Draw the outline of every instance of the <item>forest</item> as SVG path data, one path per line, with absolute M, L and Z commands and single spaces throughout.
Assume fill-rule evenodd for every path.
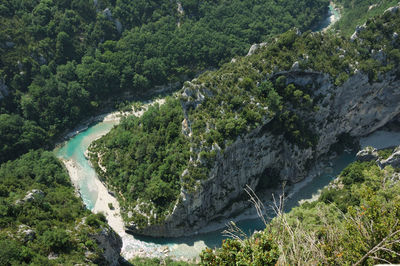
M 71 129 L 83 119 L 98 112 L 113 104 L 112 98 L 123 97 L 123 92 L 133 96 L 150 94 L 157 85 L 178 85 L 206 69 L 215 68 L 237 55 L 244 55 L 251 44 L 266 40 L 295 26 L 301 29 L 308 29 L 323 18 L 327 10 L 328 0 L 275 1 L 269 0 L 245 1 L 235 0 L 203 1 L 187 0 L 180 2 L 167 1 L 87 0 L 23 0 L 7 0 L 0 3 L 0 114 L 9 115 L 1 118 L 0 131 L 14 136 L 0 139 L 0 162 L 15 158 L 32 148 L 51 143 L 67 129 Z M 21 129 L 6 125 L 5 120 L 27 125 Z M 48 133 L 36 142 L 30 138 L 42 130 Z
M 89 149 L 91 159 L 99 174 L 111 188 L 115 188 L 122 194 L 119 198 L 125 211 L 124 215 L 127 220 L 126 213 L 131 212 L 138 226 L 147 225 L 147 218 L 139 213 L 152 211 L 154 215 L 150 218 L 153 223 L 161 222 L 163 218 L 171 212 L 180 190 L 180 176 L 189 157 L 189 143 L 181 132 L 181 125 L 183 118 L 183 113 L 180 103 L 175 99 L 167 98 L 165 104 L 150 107 L 140 118 L 133 116 L 128 117 L 121 122 L 120 126 L 111 131 L 105 139 L 95 141 Z M 106 168 L 108 173 L 104 173 L 99 167 L 100 161 Z M 103 154 L 103 149 L 107 149 L 107 153 Z M 135 206 L 139 206 L 140 211 L 136 210 Z
M 0 170 L 0 265 L 22 265 L 26 264 L 39 265 L 52 265 L 85 263 L 89 262 L 101 264 L 104 259 L 102 250 L 93 236 L 104 228 L 108 228 L 104 215 L 91 214 L 76 195 L 74 189 L 66 172 L 62 165 L 51 152 L 38 150 L 29 152 L 18 159 L 2 164 Z M 51 263 L 48 258 L 49 254 L 54 254 Z
M 157 85 L 181 84 L 205 69 L 216 68 L 238 55 L 244 55 L 252 43 L 264 41 L 295 26 L 301 29 L 308 29 L 323 18 L 327 10 L 328 0 L 275 1 L 269 0 L 246 1 L 232 0 L 205 1 L 187 0 L 176 2 L 169 1 L 85 0 L 5 0 L 0 3 L 0 235 L 0 265 L 33 264 L 39 265 L 58 264 L 102 263 L 104 259 L 96 241 L 90 237 L 106 226 L 104 215 L 92 215 L 76 196 L 65 169 L 51 153 L 41 149 L 50 149 L 63 133 L 77 125 L 83 120 L 110 107 L 127 95 L 134 97 L 151 94 Z M 151 110 L 153 117 L 168 115 L 163 128 L 170 136 L 166 141 L 156 129 L 150 138 L 159 139 L 168 148 L 159 153 L 158 169 L 160 176 L 148 184 L 160 194 L 154 196 L 148 188 L 137 196 L 156 201 L 176 197 L 177 175 L 181 170 L 181 160 L 187 160 L 189 147 L 182 139 L 177 129 L 178 121 L 183 115 L 176 101 L 172 100 L 166 104 L 172 111 L 158 106 Z M 137 153 L 139 159 L 146 162 L 151 159 L 145 151 L 153 149 L 144 145 L 142 152 Z M 166 164 L 162 160 L 169 152 L 181 148 L 182 152 L 172 156 Z M 139 122 L 132 118 L 122 123 L 128 128 L 136 126 Z M 166 172 L 170 172 L 161 189 L 155 185 Z M 141 141 L 145 134 L 139 130 L 139 137 L 134 141 Z M 167 127 L 172 120 L 176 127 Z M 49 261 L 49 254 L 53 254 L 53 260 Z

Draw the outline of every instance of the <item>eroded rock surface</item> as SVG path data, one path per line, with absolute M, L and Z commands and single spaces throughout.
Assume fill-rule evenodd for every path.
M 120 254 L 122 246 L 122 240 L 119 235 L 110 228 L 108 227 L 103 227 L 101 231 L 99 233 L 92 235 L 92 238 L 96 240 L 100 248 L 104 250 L 103 255 L 106 261 L 107 261 L 106 265 L 119 265 Z

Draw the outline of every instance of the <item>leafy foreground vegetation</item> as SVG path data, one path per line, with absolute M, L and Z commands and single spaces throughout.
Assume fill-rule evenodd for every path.
M 347 167 L 328 187 L 323 190 L 318 200 L 310 203 L 305 203 L 293 209 L 288 214 L 282 212 L 280 208 L 275 208 L 277 215 L 266 227 L 264 231 L 255 234 L 249 238 L 226 240 L 220 249 L 212 250 L 208 248 L 201 253 L 202 265 L 304 265 L 315 264 L 338 265 L 373 265 L 379 263 L 400 263 L 400 257 L 400 197 L 398 193 L 400 187 L 399 170 L 388 166 L 384 169 L 380 169 L 375 162 L 355 162 Z
M 322 19 L 327 10 L 328 0 L 301 0 L 279 1 L 268 0 L 200 1 L 187 0 L 179 1 L 80 0 L 67 1 L 61 0 L 4 0 L 0 4 L 0 114 L 6 114 L 31 126 L 18 129 L 8 126 L 3 116 L 0 120 L 0 136 L 5 132 L 14 135 L 14 139 L 0 138 L 0 162 L 13 159 L 39 145 L 26 136 L 34 135 L 38 131 L 45 131 L 42 142 L 49 143 L 65 130 L 77 125 L 79 121 L 101 110 L 112 96 L 120 95 L 124 92 L 133 95 L 151 92 L 156 86 L 179 82 L 192 77 L 198 72 L 207 68 L 216 67 L 237 55 L 243 55 L 252 43 L 260 42 L 295 26 L 306 30 Z
M 113 189 L 122 193 L 120 200 L 124 210 L 126 222 L 133 222 L 139 227 L 162 222 L 179 199 L 181 189 L 189 193 L 195 191 L 201 180 L 207 179 L 209 171 L 214 165 L 216 156 L 223 154 L 225 149 L 237 140 L 256 128 L 269 123 L 262 131 L 282 136 L 289 142 L 301 148 L 313 148 L 318 140 L 313 123 L 313 115 L 321 106 L 323 97 L 315 96 L 315 88 L 308 86 L 303 87 L 288 83 L 283 71 L 316 71 L 329 74 L 334 85 L 339 86 L 356 73 L 361 72 L 368 76 L 371 83 L 377 81 L 380 75 L 390 71 L 399 71 L 400 55 L 400 42 L 395 33 L 400 31 L 400 12 L 386 12 L 381 16 L 368 20 L 365 29 L 359 32 L 358 38 L 353 41 L 334 33 L 313 33 L 309 31 L 301 34 L 296 30 L 291 30 L 270 41 L 266 47 L 258 49 L 253 56 L 235 58 L 234 62 L 223 65 L 219 70 L 205 72 L 191 82 L 186 82 L 182 90 L 175 99 L 168 99 L 168 108 L 153 109 L 140 118 L 130 118 L 112 130 L 110 134 L 97 141 L 93 149 L 93 161 L 95 165 L 99 163 L 106 169 L 106 173 L 99 171 L 103 177 Z
M 43 265 L 76 264 L 96 263 L 100 264 L 104 263 L 103 251 L 92 236 L 108 226 L 104 216 L 92 214 L 84 207 L 81 200 L 76 196 L 67 174 L 57 159 L 49 152 L 38 150 L 29 152 L 17 160 L 4 163 L 0 168 L 0 265 L 20 265 L 24 264 Z

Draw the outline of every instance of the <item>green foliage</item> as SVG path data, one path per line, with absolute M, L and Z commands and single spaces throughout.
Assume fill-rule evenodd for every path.
M 347 209 L 346 219 L 339 220 L 343 225 L 345 232 L 340 238 L 340 244 L 343 250 L 339 258 L 335 258 L 335 252 L 329 252 L 333 260 L 350 262 L 354 263 L 358 261 L 368 252 L 383 241 L 385 249 L 379 249 L 372 253 L 374 255 L 365 258 L 362 262 L 368 265 L 376 263 L 380 261 L 373 258 L 380 258 L 392 263 L 398 263 L 400 259 L 396 254 L 400 249 L 400 247 L 397 243 L 390 244 L 394 239 L 398 239 L 399 233 L 393 234 L 399 229 L 398 220 L 400 216 L 399 207 L 400 207 L 397 190 L 399 189 L 399 181 L 391 179 L 396 174 L 392 168 L 387 166 L 384 170 L 380 170 L 377 165 L 370 163 L 364 163 L 361 168 L 364 175 L 364 181 L 360 182 L 355 181 L 351 184 L 347 185 L 349 192 L 353 194 L 358 200 L 358 202 L 348 201 L 346 205 Z M 339 178 L 338 182 L 343 182 L 345 179 L 354 174 L 354 170 L 360 167 L 360 163 L 356 163 L 347 170 L 343 172 Z M 327 243 L 326 251 L 335 250 L 334 243 Z M 330 189 L 336 194 L 342 189 Z M 346 190 L 346 186 L 342 190 Z
M 103 225 L 103 227 L 106 223 L 106 219 L 103 213 L 99 213 L 95 214 L 92 213 L 86 217 L 86 224 L 95 228 L 98 228 Z
M 162 222 L 172 209 L 178 197 L 181 187 L 189 192 L 193 192 L 201 181 L 207 179 L 209 172 L 218 156 L 224 156 L 225 149 L 240 138 L 258 127 L 260 134 L 267 131 L 279 136 L 284 136 L 286 140 L 303 149 L 316 147 L 318 137 L 313 126 L 313 112 L 321 107 L 320 97 L 314 92 L 319 88 L 314 84 L 301 86 L 291 83 L 285 72 L 291 70 L 294 63 L 298 62 L 300 69 L 310 69 L 330 75 L 338 87 L 358 70 L 368 74 L 371 83 L 382 73 L 388 71 L 393 67 L 398 67 L 396 59 L 389 57 L 391 51 L 400 48 L 398 42 L 393 42 L 393 32 L 399 31 L 400 17 L 394 13 L 384 13 L 386 15 L 372 19 L 365 30 L 361 32 L 359 41 L 352 42 L 338 35 L 307 32 L 300 34 L 294 29 L 279 36 L 250 56 L 239 58 L 230 63 L 225 64 L 218 70 L 205 72 L 191 82 L 186 82 L 179 96 L 179 100 L 169 100 L 165 106 L 151 108 L 140 118 L 127 118 L 107 136 L 95 143 L 92 147 L 94 165 L 99 162 L 101 156 L 101 165 L 106 167 L 107 173 L 98 170 L 108 184 L 122 193 L 121 201 L 126 210 L 125 219 L 134 221 L 140 227 L 152 223 Z M 346 213 L 346 200 L 357 205 L 358 201 L 351 193 L 343 192 L 343 200 L 335 199 L 331 192 L 325 192 L 324 197 L 326 203 L 337 200 L 340 209 Z M 347 186 L 355 182 L 363 182 L 364 175 L 354 167 L 342 183 Z M 387 57 L 377 60 L 373 51 L 382 51 Z M 129 211 L 133 214 L 132 218 L 126 218 Z M 133 206 L 140 208 L 133 211 Z M 380 42 L 373 41 L 379 37 Z M 186 168 L 185 175 L 180 176 Z M 153 216 L 149 215 L 153 209 Z
M 364 182 L 366 178 L 364 169 L 374 164 L 373 162 L 355 162 L 344 169 L 341 174 L 340 185 L 339 184 L 340 189 L 324 189 L 321 194 L 320 201 L 328 204 L 335 202 L 336 206 L 343 212 L 346 213 L 348 206 L 356 205 L 360 203 L 359 198 L 352 190 L 353 184 L 359 184 Z
M 257 233 L 250 238 L 242 241 L 231 239 L 224 240 L 222 247 L 216 250 L 212 250 L 208 248 L 203 251 L 200 256 L 201 258 L 201 265 L 275 265 L 279 257 L 279 252 L 276 244 L 271 235 L 264 233 Z
M 98 112 L 112 98 L 125 92 L 134 95 L 153 93 L 155 85 L 174 84 L 188 79 L 206 68 L 215 67 L 237 55 L 244 55 L 251 43 L 260 42 L 295 26 L 304 29 L 309 28 L 324 16 L 328 0 L 311 1 L 306 0 L 278 2 L 272 0 L 264 1 L 237 0 L 231 1 L 182 1 L 183 13 L 178 12 L 176 1 L 157 1 L 99 0 L 95 2 L 87 0 L 59 1 L 27 1 L 7 0 L 0 3 L 0 80 L 7 85 L 10 94 L 0 101 L 0 114 L 19 115 L 27 126 L 12 134 L 15 141 L 6 140 L 4 144 L 0 141 L 0 162 L 15 158 L 33 148 L 43 145 L 43 141 L 55 140 L 65 129 L 73 127 L 83 119 Z M 42 135 L 33 143 L 29 136 Z
M 378 155 L 381 160 L 385 160 L 386 159 L 393 153 L 394 149 L 392 148 L 387 148 L 389 149 L 384 149 L 378 150 Z
M 68 250 L 71 244 L 70 241 L 70 237 L 65 230 L 61 229 L 56 229 L 54 230 L 49 230 L 44 232 L 42 237 L 42 246 L 43 248 L 51 250 L 57 252 L 57 251 Z
M 306 203 L 294 208 L 289 213 L 280 213 L 267 225 L 265 230 L 241 241 L 231 239 L 224 242 L 221 248 L 215 250 L 207 249 L 202 251 L 201 258 L 201 265 L 276 265 L 297 264 L 304 265 L 315 264 L 338 265 L 352 265 L 358 263 L 362 265 L 375 265 L 383 261 L 390 263 L 400 263 L 400 258 L 399 254 L 400 246 L 398 242 L 400 235 L 400 226 L 398 222 L 400 217 L 400 204 L 398 171 L 389 166 L 382 170 L 374 162 L 355 162 L 347 167 L 340 175 L 325 188 L 317 201 Z M 331 198 L 327 201 L 328 193 Z
M 91 159 L 97 165 L 99 158 L 97 154 L 101 154 L 101 163 L 107 170 L 107 174 L 102 173 L 102 177 L 112 186 L 118 188 L 124 198 L 123 206 L 129 209 L 143 201 L 149 202 L 151 206 L 143 207 L 147 217 L 151 210 L 157 217 L 156 221 L 161 221 L 167 213 L 171 210 L 179 195 L 181 186 L 180 177 L 189 159 L 189 143 L 186 137 L 181 133 L 181 124 L 184 117 L 180 103 L 177 99 L 167 98 L 165 104 L 152 106 L 139 118 L 134 116 L 124 119 L 119 126 L 115 128 L 106 136 L 95 142 L 89 150 L 93 153 Z M 139 224 L 147 224 L 141 215 L 134 215 L 133 220 Z
M 343 35 L 349 37 L 353 34 L 355 29 L 357 25 L 363 25 L 368 19 L 381 14 L 388 8 L 396 5 L 399 2 L 395 0 L 354 0 L 337 0 L 334 2 L 338 3 L 341 8 L 341 18 L 334 26 L 335 30 L 340 30 Z
M 20 263 L 24 259 L 21 251 L 21 243 L 20 245 L 17 241 L 11 240 L 1 239 L 0 242 L 0 264 L 3 265 L 12 265 Z
M 47 133 L 33 121 L 26 120 L 17 115 L 0 114 L 0 162 L 16 158 L 30 149 L 40 148 L 47 143 Z
M 9 265 L 33 264 L 38 265 L 88 263 L 85 252 L 89 250 L 93 252 L 93 258 L 101 258 L 102 254 L 96 243 L 90 240 L 91 235 L 96 233 L 100 224 L 105 226 L 106 222 L 104 216 L 95 215 L 86 210 L 82 203 L 75 195 L 74 189 L 71 185 L 67 174 L 58 160 L 49 152 L 38 150 L 29 152 L 16 160 L 3 163 L 0 168 L 0 265 Z M 52 252 L 57 253 L 59 257 L 49 262 L 48 255 Z M 87 215 L 86 221 L 95 220 L 96 224 L 87 222 L 86 225 L 80 221 Z M 41 192 L 33 193 L 34 189 Z M 31 193 L 30 199 L 25 199 Z

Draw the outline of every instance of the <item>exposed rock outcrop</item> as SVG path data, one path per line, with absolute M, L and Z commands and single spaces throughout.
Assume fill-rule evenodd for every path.
M 255 53 L 259 48 L 267 46 L 267 43 L 263 42 L 264 43 L 260 43 L 254 44 L 250 47 L 248 52 L 246 56 L 249 56 Z
M 367 147 L 364 149 L 359 151 L 356 156 L 356 160 L 363 162 L 366 161 L 377 160 L 379 156 L 378 153 L 377 149 L 376 149 L 372 147 Z
M 25 243 L 31 241 L 33 241 L 36 237 L 36 232 L 29 227 L 30 226 L 24 225 L 20 225 L 18 231 L 18 235 L 21 240 Z
M 350 39 L 351 41 L 355 41 L 358 37 L 358 34 L 363 31 L 366 27 L 365 28 L 365 24 L 361 26 L 358 25 L 356 28 L 355 32 L 351 35 Z
M 383 168 L 388 165 L 389 165 L 395 168 L 399 168 L 400 166 L 400 146 L 394 150 L 394 151 L 387 159 L 379 161 L 379 165 Z
M 20 204 L 24 204 L 26 202 L 31 202 L 36 200 L 37 198 L 44 197 L 44 195 L 45 195 L 43 191 L 37 189 L 33 189 L 33 190 L 27 192 L 27 193 L 24 198 L 16 201 L 15 204 L 19 205 Z
M 99 233 L 92 235 L 92 238 L 96 240 L 100 248 L 104 250 L 103 255 L 106 261 L 107 261 L 107 265 L 119 265 L 120 254 L 122 246 L 122 240 L 119 235 L 110 228 L 108 227 L 103 227 L 101 231 Z
M 384 158 L 380 158 L 377 149 L 372 147 L 367 147 L 357 153 L 356 159 L 361 162 L 368 161 L 375 161 L 381 169 L 385 168 L 387 166 L 391 166 L 395 168 L 400 168 L 400 145 L 393 150 L 393 151 L 391 155 L 385 159 Z

